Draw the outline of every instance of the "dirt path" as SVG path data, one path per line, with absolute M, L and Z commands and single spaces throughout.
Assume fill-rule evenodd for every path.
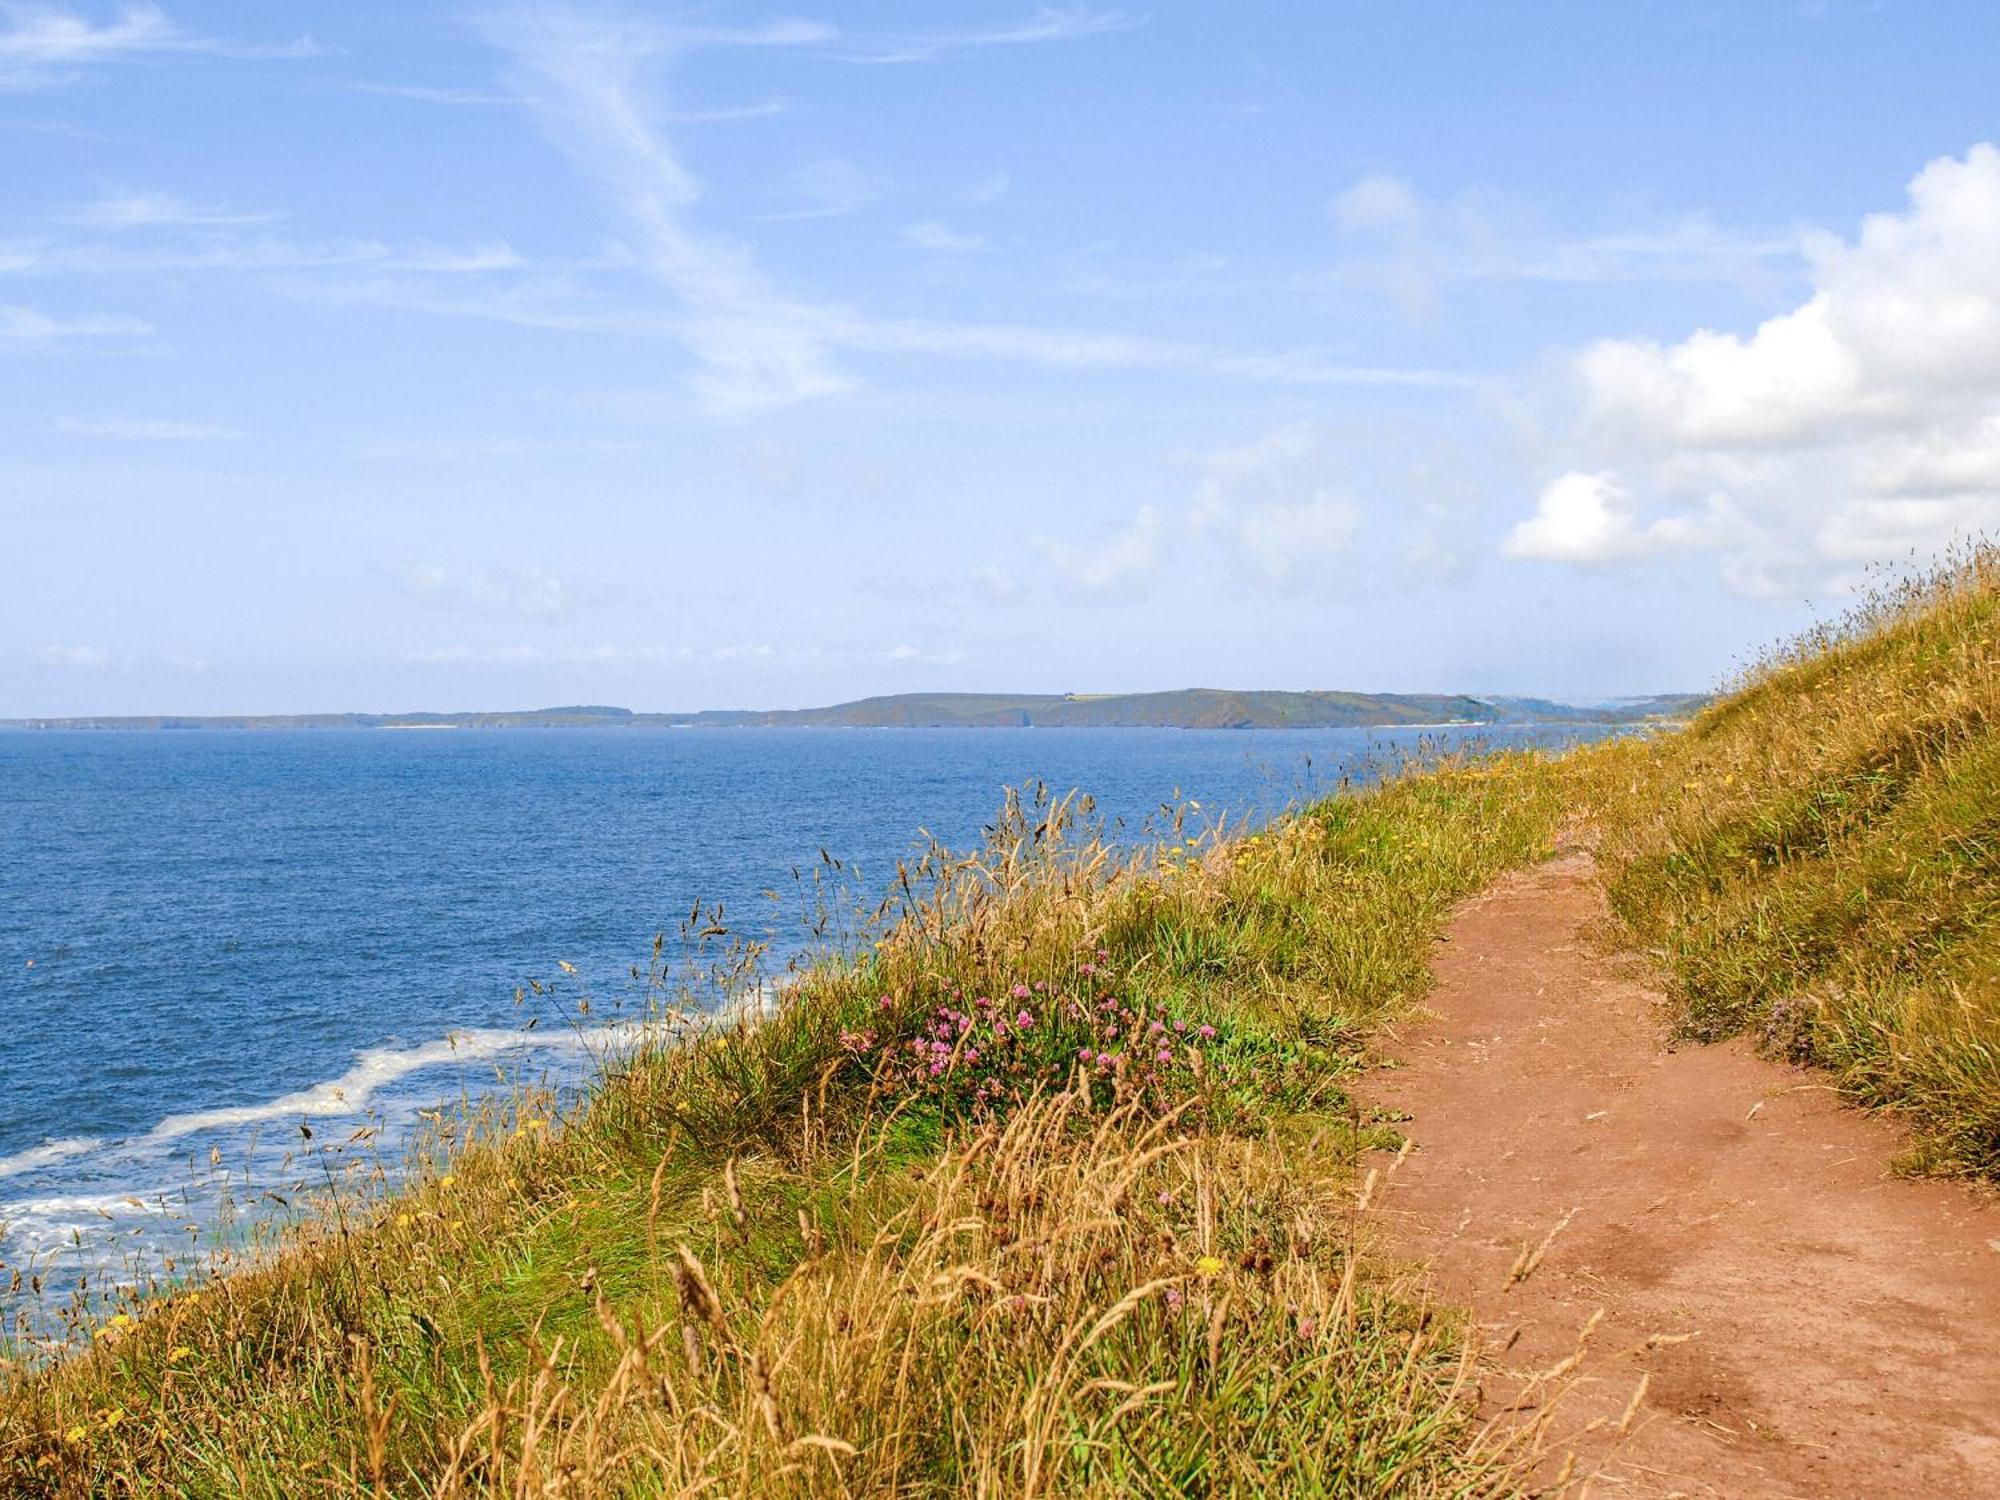
M 1474 1307 L 1503 1366 L 1547 1370 L 1575 1351 L 1580 1328 L 1603 1308 L 1575 1389 L 1556 1406 L 1550 1435 L 1579 1458 L 1577 1495 L 1622 1496 L 2000 1497 L 2000 1202 L 1952 1184 L 1895 1179 L 1886 1169 L 1900 1142 L 1892 1126 L 1838 1105 L 1820 1078 L 1762 1061 L 1743 1043 L 1665 1051 L 1654 1009 L 1659 997 L 1594 955 L 1586 931 L 1604 912 L 1587 854 L 1572 854 L 1502 882 L 1459 914 L 1435 963 L 1434 1019 L 1406 1027 L 1384 1047 L 1403 1067 L 1374 1076 L 1371 1101 L 1410 1113 L 1416 1149 L 1395 1172 L 1382 1202 L 1402 1249 L 1433 1260 L 1441 1296 Z M 1537 1269 L 1516 1283 L 1509 1272 L 1560 1225 Z M 1643 1375 L 1649 1380 L 1624 1438 L 1613 1437 Z M 1605 1425 L 1573 1439 L 1593 1417 Z M 1488 1388 L 1497 1408 L 1511 1393 Z

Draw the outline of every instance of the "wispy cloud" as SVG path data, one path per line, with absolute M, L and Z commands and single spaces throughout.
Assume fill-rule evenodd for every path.
M 891 186 L 886 176 L 839 157 L 821 157 L 800 165 L 787 174 L 780 186 L 780 194 L 791 206 L 762 216 L 769 222 L 820 220 L 847 215 L 876 203 L 888 195 Z
M 23 305 L 0 305 L 0 348 L 45 346 L 80 339 L 143 337 L 153 332 L 151 325 L 139 319 L 107 314 L 89 314 L 69 317 L 53 316 Z
M 1128 30 L 1144 24 L 1145 18 L 1122 11 L 1043 7 L 1014 25 L 963 31 L 875 35 L 841 35 L 833 54 L 849 61 L 872 64 L 908 64 L 939 61 L 991 48 L 1004 48 L 1071 41 Z
M 485 667 L 546 666 L 581 668 L 674 665 L 703 666 L 722 665 L 777 668 L 804 664 L 883 663 L 905 666 L 954 666 L 968 659 L 964 651 L 953 648 L 922 648 L 906 643 L 885 647 L 846 645 L 779 645 L 755 640 L 707 644 L 675 643 L 515 644 L 476 646 L 460 643 L 409 650 L 402 659 L 420 665 Z
M 128 5 L 101 23 L 71 8 L 25 0 L 7 0 L 0 4 L 0 91 L 18 91 L 60 84 L 88 67 L 123 60 L 175 54 L 239 58 L 291 58 L 315 55 L 322 49 L 308 37 L 281 44 L 246 43 L 189 33 L 151 5 Z
M 753 104 L 699 109 L 680 109 L 667 112 L 663 117 L 668 124 L 705 124 L 728 123 L 770 118 L 785 114 L 791 108 L 787 101 L 780 99 L 770 99 Z
M 954 231 L 936 221 L 923 221 L 906 226 L 901 237 L 904 244 L 910 248 L 937 253 L 975 253 L 989 248 L 984 236 Z
M 834 369 L 814 311 L 780 295 L 744 252 L 696 233 L 684 220 L 700 189 L 666 139 L 646 87 L 653 66 L 701 40 L 739 45 L 791 45 L 824 38 L 814 26 L 786 25 L 754 33 L 708 34 L 694 41 L 661 28 L 600 23 L 563 13 L 515 13 L 487 22 L 487 35 L 512 55 L 514 81 L 553 139 L 585 173 L 603 184 L 640 240 L 641 258 L 684 309 L 679 335 L 702 367 L 692 382 L 697 399 L 717 413 L 740 414 L 842 389 L 848 382 Z
M 1444 199 L 1430 199 L 1399 175 L 1376 173 L 1362 177 L 1335 198 L 1328 210 L 1340 237 L 1340 257 L 1330 270 L 1306 280 L 1321 285 L 1344 285 L 1388 296 L 1410 313 L 1427 313 L 1437 305 L 1443 288 L 1453 283 L 1513 281 L 1581 285 L 1693 282 L 1766 283 L 1801 263 L 1802 235 L 1743 233 L 1724 229 L 1698 213 L 1607 232 L 1567 235 L 1548 226 L 1527 205 L 1490 193 L 1467 193 Z
M 1106 601 L 1136 596 L 1150 583 L 1164 561 L 1164 525 L 1158 510 L 1150 505 L 1141 505 L 1128 522 L 1107 537 L 1092 543 L 1041 534 L 1031 537 L 1028 543 L 1067 592 L 1089 600 Z
M 512 95 L 488 89 L 411 84 L 369 80 L 355 80 L 339 86 L 350 92 L 449 106 L 509 106 L 518 102 Z
M 80 207 L 62 216 L 67 222 L 102 229 L 125 229 L 166 227 L 229 228 L 269 223 L 283 216 L 275 212 L 238 210 L 194 203 L 170 194 L 141 192 L 110 195 Z
M 41 665 L 93 671 L 105 670 L 113 664 L 113 654 L 104 648 L 88 645 L 44 645 L 29 654 Z
M 149 419 L 118 417 L 62 418 L 57 424 L 60 431 L 78 436 L 135 441 L 177 441 L 218 439 L 239 436 L 235 430 L 212 424 L 165 419 Z
M 511 616 L 547 623 L 570 618 L 586 605 L 596 592 L 569 579 L 537 569 L 521 570 L 498 568 L 456 569 L 430 562 L 410 561 L 386 570 L 391 583 L 402 596 L 426 607 L 464 613 Z
M 710 46 L 801 47 L 822 55 L 835 33 L 815 23 L 785 22 L 762 28 L 703 30 L 604 19 L 560 9 L 514 9 L 483 21 L 482 34 L 508 56 L 507 81 L 550 138 L 605 195 L 623 222 L 630 259 L 616 269 L 647 271 L 672 299 L 666 307 L 617 303 L 548 267 L 513 265 L 504 246 L 462 257 L 422 257 L 372 242 L 305 247 L 259 237 L 153 252 L 173 263 L 362 272 L 360 276 L 304 276 L 287 289 L 323 300 L 483 318 L 542 328 L 673 338 L 695 362 L 685 384 L 698 409 L 731 419 L 850 389 L 856 378 L 838 359 L 843 352 L 1008 359 L 1071 369 L 1126 367 L 1179 369 L 1276 384 L 1466 386 L 1472 378 L 1454 372 L 1350 366 L 1306 352 L 1238 352 L 1098 331 L 878 318 L 849 307 L 799 298 L 771 281 L 748 246 L 705 233 L 692 222 L 702 186 L 684 163 L 667 128 L 674 117 L 657 75 L 691 49 Z M 952 37 L 949 47 L 1053 41 L 1137 24 L 1123 12 L 1042 11 L 1019 28 Z M 0 244 L 0 265 L 65 264 L 134 265 L 107 247 L 50 247 Z M 822 200 L 800 212 L 848 212 L 879 185 L 844 171 L 824 174 Z M 517 272 L 442 286 L 424 278 L 451 269 Z M 938 249 L 966 238 L 934 225 L 918 237 Z
M 1304 423 L 1278 427 L 1248 442 L 1219 448 L 1205 455 L 1187 519 L 1194 534 L 1220 542 L 1230 563 L 1259 583 L 1281 588 L 1299 588 L 1338 580 L 1333 564 L 1349 550 L 1360 521 L 1360 510 L 1348 493 L 1341 448 L 1326 432 Z
M 259 221 L 248 216 L 233 221 L 190 219 L 130 220 L 131 227 L 192 232 L 144 239 L 136 235 L 107 238 L 19 238 L 0 242 L 0 274 L 67 275 L 115 275 L 166 272 L 252 272 L 355 269 L 388 274 L 455 275 L 531 269 L 506 243 L 495 241 L 454 247 L 422 242 L 396 244 L 368 238 L 319 241 L 236 232 Z

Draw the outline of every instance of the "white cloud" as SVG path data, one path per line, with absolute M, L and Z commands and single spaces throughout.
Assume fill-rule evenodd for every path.
M 314 56 L 320 49 L 308 38 L 276 45 L 238 43 L 189 33 L 172 22 L 155 6 L 127 5 L 102 24 L 73 9 L 31 0 L 4 0 L 0 10 L 0 92 L 44 87 L 69 80 L 81 68 L 131 58 L 177 54 L 243 58 L 274 58 Z
M 905 246 L 924 251 L 946 253 L 967 253 L 983 251 L 987 248 L 987 241 L 982 236 L 957 232 L 935 221 L 923 221 L 906 226 L 901 237 Z
M 1819 232 L 1805 242 L 1811 287 L 1803 302 L 1743 335 L 1701 328 L 1677 343 L 1606 339 L 1579 351 L 1570 364 L 1576 392 L 1556 456 L 1571 471 L 1545 491 L 1535 515 L 1507 538 L 1511 555 L 1602 561 L 1640 557 L 1668 545 L 1714 549 L 1726 579 L 1753 591 L 1825 588 L 1828 577 L 1850 577 L 1855 562 L 1941 546 L 1956 536 L 2000 526 L 2000 150 L 1981 144 L 1962 157 L 1933 160 L 1912 181 L 1905 211 L 1868 217 L 1853 240 Z M 1658 518 L 1642 527 L 1635 517 L 1636 497 L 1644 496 Z
M 74 339 L 141 337 L 153 332 L 151 325 L 141 320 L 116 315 L 92 314 L 73 317 L 61 317 L 44 314 L 34 308 L 18 305 L 0 305 L 0 350 L 12 345 L 19 347 L 40 347 Z
M 111 417 L 93 418 L 62 418 L 57 424 L 60 430 L 74 435 L 122 440 L 201 440 L 238 436 L 234 430 L 216 425 L 167 419 L 150 419 Z
M 558 621 L 576 614 L 588 601 L 590 592 L 571 580 L 539 570 L 486 569 L 456 570 L 429 562 L 406 562 L 387 571 L 396 590 L 412 601 L 429 607 L 457 612 L 512 616 L 544 622 Z
M 1028 542 L 1059 581 L 1085 596 L 1102 599 L 1129 597 L 1142 591 L 1162 565 L 1164 527 L 1158 511 L 1151 505 L 1141 505 L 1127 524 L 1096 545 L 1085 546 L 1069 539 L 1037 535 Z
M 1350 549 L 1359 523 L 1359 510 L 1345 491 L 1342 456 L 1328 434 L 1306 423 L 1279 427 L 1251 441 L 1216 449 L 1204 457 L 1188 515 L 1193 532 L 1221 540 L 1234 567 L 1261 583 L 1282 588 L 1329 581 L 1331 565 Z
M 1595 564 L 1632 560 L 1699 543 L 1717 531 L 1718 516 L 1709 516 L 1704 524 L 1687 517 L 1667 517 L 1640 524 L 1633 499 L 1612 474 L 1573 472 L 1560 476 L 1542 489 L 1533 515 L 1514 526 L 1503 542 L 1503 554 L 1515 558 Z

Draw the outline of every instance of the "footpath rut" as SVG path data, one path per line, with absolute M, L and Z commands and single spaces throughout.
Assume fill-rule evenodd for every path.
M 1577 1496 L 2000 1497 L 2000 1204 L 1989 1191 L 1892 1176 L 1888 1164 L 1902 1143 L 1892 1124 L 1840 1105 L 1821 1077 L 1762 1060 L 1744 1042 L 1667 1049 L 1655 991 L 1613 969 L 1588 940 L 1605 909 L 1588 854 L 1572 853 L 1502 881 L 1459 912 L 1434 963 L 1433 1017 L 1404 1026 L 1383 1048 L 1401 1066 L 1373 1075 L 1367 1102 L 1405 1113 L 1415 1148 L 1392 1173 L 1380 1202 L 1394 1248 L 1431 1262 L 1440 1298 L 1471 1307 L 1503 1371 L 1548 1371 L 1576 1351 L 1581 1330 L 1602 1309 L 1572 1389 L 1553 1407 L 1551 1479 L 1572 1450 Z M 1490 1409 L 1540 1399 L 1503 1373 L 1486 1386 Z M 1545 1253 L 1524 1280 L 1510 1274 L 1546 1240 Z

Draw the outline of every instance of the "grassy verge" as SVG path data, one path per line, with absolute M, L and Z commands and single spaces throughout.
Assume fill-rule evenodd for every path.
M 812 971 L 772 1016 L 655 1046 L 627 1060 L 566 1120 L 525 1098 L 458 1127 L 444 1165 L 365 1219 L 318 1224 L 269 1267 L 158 1300 L 56 1369 L 16 1374 L 0 1398 L 0 1487 L 21 1494 L 327 1495 L 592 1494 L 1470 1494 L 1506 1490 L 1519 1438 L 1474 1426 L 1452 1324 L 1368 1251 L 1351 1165 L 1373 1133 L 1342 1091 L 1369 1029 L 1422 994 L 1430 945 L 1453 903 L 1549 846 L 1566 794 L 1548 761 L 1518 755 L 1416 776 L 1311 808 L 1263 836 L 1118 857 L 1058 807 L 1013 808 L 975 858 L 922 862 L 873 948 Z
M 1683 1031 L 1703 1040 L 1748 1030 L 1775 1052 L 1830 1069 L 1851 1098 L 1896 1110 L 1916 1129 L 1915 1167 L 1989 1175 L 2000 1173 L 2000 555 L 1981 547 L 1920 582 L 1875 599 L 1839 625 L 1776 653 L 1682 734 L 1601 748 L 1573 763 L 1602 826 L 1609 888 L 1616 912 L 1665 968 Z

